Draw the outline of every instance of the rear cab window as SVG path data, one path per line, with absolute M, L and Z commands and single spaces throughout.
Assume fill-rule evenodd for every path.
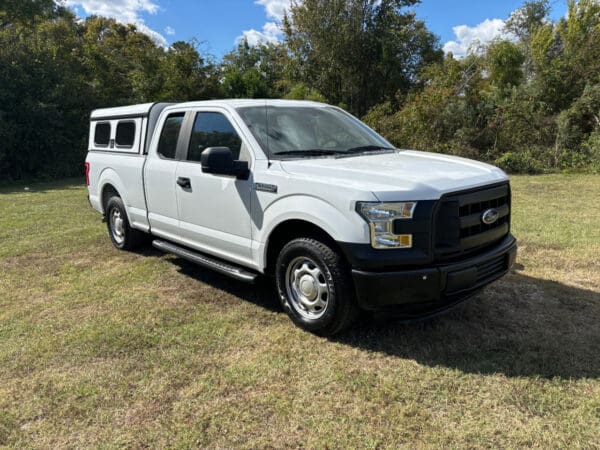
M 186 113 L 173 113 L 168 115 L 163 125 L 160 136 L 157 151 L 159 157 L 166 159 L 176 159 L 176 154 L 178 141 L 185 114 Z

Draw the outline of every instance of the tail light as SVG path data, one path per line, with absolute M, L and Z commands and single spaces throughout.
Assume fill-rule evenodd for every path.
M 90 173 L 90 164 L 89 162 L 85 162 L 85 171 L 86 185 L 89 186 L 90 184 L 89 171 Z

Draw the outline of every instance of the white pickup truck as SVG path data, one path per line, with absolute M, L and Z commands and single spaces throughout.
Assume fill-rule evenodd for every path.
M 472 160 L 425 152 L 398 150 L 370 128 L 338 107 L 312 102 L 272 100 L 224 100 L 173 104 L 159 103 L 95 110 L 91 115 L 86 174 L 91 206 L 105 216 L 111 241 L 119 249 L 133 249 L 151 237 L 154 247 L 249 283 L 261 274 L 273 276 L 283 308 L 296 324 L 319 335 L 331 335 L 347 327 L 362 309 L 413 319 L 434 315 L 458 303 L 508 272 L 516 257 L 516 241 L 510 233 L 511 198 L 508 177 L 498 168 Z

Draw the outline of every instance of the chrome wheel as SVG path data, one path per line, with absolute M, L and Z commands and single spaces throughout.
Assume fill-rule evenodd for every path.
M 312 319 L 320 318 L 325 312 L 327 308 L 329 297 L 329 287 L 326 281 L 325 274 L 314 261 L 307 257 L 297 257 L 289 263 L 285 276 L 287 296 L 291 305 L 298 313 L 307 318 Z
M 125 239 L 124 219 L 121 214 L 121 211 L 117 208 L 112 208 L 110 215 L 110 220 L 111 230 L 113 238 L 119 245 L 123 243 Z

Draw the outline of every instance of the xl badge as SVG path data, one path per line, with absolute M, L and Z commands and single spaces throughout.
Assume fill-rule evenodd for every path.
M 498 220 L 499 216 L 499 214 L 498 210 L 494 209 L 489 209 L 485 211 L 484 211 L 481 217 L 482 222 L 487 225 L 490 225 L 494 223 Z
M 262 183 L 255 183 L 255 187 L 256 191 L 260 191 L 272 193 L 277 193 L 278 189 L 277 185 Z

